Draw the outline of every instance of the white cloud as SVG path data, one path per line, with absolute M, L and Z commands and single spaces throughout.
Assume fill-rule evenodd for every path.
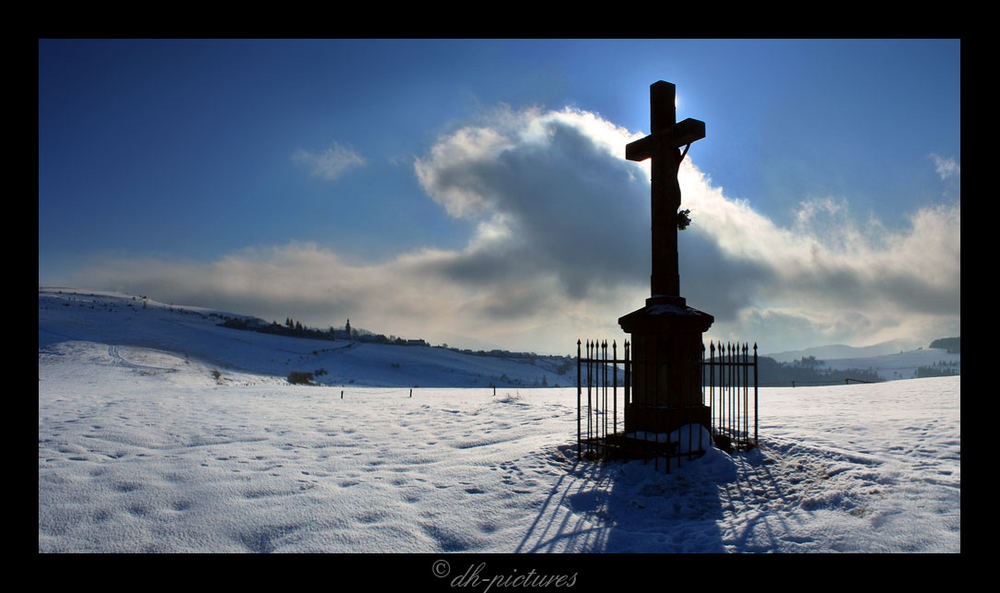
M 684 202 L 691 208 L 695 223 L 681 248 L 681 283 L 690 304 L 716 314 L 717 322 L 711 331 L 725 337 L 762 340 L 775 344 L 798 340 L 801 345 L 842 342 L 860 345 L 898 338 L 925 339 L 933 331 L 958 331 L 960 291 L 960 208 L 957 204 L 923 208 L 912 214 L 906 227 L 892 232 L 875 218 L 859 223 L 851 213 L 848 200 L 828 198 L 803 202 L 795 214 L 792 228 L 783 228 L 752 210 L 747 203 L 727 199 L 720 188 L 712 187 L 695 166 L 685 160 L 680 175 Z M 710 253 L 714 247 L 722 257 L 715 261 L 697 253 Z M 695 269 L 696 262 L 710 264 Z
M 293 153 L 292 160 L 309 168 L 312 175 L 328 180 L 335 180 L 351 169 L 365 164 L 365 159 L 357 153 L 334 142 L 325 150 L 319 153 L 315 153 L 300 149 Z
M 954 158 L 947 158 L 933 153 L 929 156 L 935 163 L 935 168 L 942 181 L 951 177 L 956 177 L 960 175 L 960 166 Z
M 476 221 L 476 231 L 463 250 L 421 249 L 378 263 L 350 263 L 320 245 L 295 243 L 273 248 L 245 250 L 206 264 L 159 261 L 111 261 L 80 273 L 87 283 L 148 294 L 162 300 L 226 308 L 271 319 L 291 317 L 316 326 L 340 325 L 348 317 L 360 328 L 454 344 L 491 344 L 513 349 L 568 353 L 578 337 L 621 337 L 616 318 L 641 306 L 649 291 L 649 166 L 624 160 L 624 144 L 638 136 L 584 111 L 500 110 L 479 124 L 442 136 L 413 167 L 425 192 L 453 217 Z M 693 224 L 679 236 L 681 291 L 691 305 L 716 316 L 710 338 L 757 340 L 765 352 L 836 342 L 862 345 L 888 339 L 939 337 L 957 329 L 959 316 L 959 206 L 938 206 L 914 212 L 906 229 L 888 231 L 877 219 L 855 222 L 848 199 L 832 197 L 802 203 L 788 229 L 755 211 L 749 202 L 727 198 L 688 158 L 679 172 L 684 208 L 691 208 Z

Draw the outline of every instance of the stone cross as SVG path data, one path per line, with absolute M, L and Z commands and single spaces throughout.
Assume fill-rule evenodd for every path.
M 651 296 L 653 302 L 664 302 L 683 305 L 684 301 L 680 296 L 679 283 L 677 242 L 678 216 L 681 195 L 677 175 L 679 165 L 691 143 L 705 137 L 705 122 L 689 118 L 676 123 L 675 94 L 675 84 L 659 81 L 650 86 L 650 114 L 651 134 L 626 146 L 626 159 L 636 162 L 651 158 L 651 221 L 652 255 Z M 682 153 L 679 147 L 686 147 Z

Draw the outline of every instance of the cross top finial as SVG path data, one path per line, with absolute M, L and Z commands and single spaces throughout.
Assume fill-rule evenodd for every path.
M 676 121 L 676 85 L 660 80 L 652 84 L 650 88 L 650 111 L 651 133 L 661 133 L 669 131 Z

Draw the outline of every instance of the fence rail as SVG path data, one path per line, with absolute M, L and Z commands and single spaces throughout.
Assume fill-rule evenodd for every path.
M 666 467 L 669 472 L 672 459 L 692 458 L 704 452 L 704 445 L 693 446 L 693 431 L 687 429 L 686 437 L 678 434 L 678 440 L 671 442 L 669 435 L 624 434 L 624 409 L 631 402 L 632 364 L 629 341 L 624 342 L 620 359 L 617 343 L 598 340 L 577 341 L 577 457 L 593 459 L 619 456 L 653 458 L 658 465 L 659 457 L 666 457 Z M 754 343 L 752 357 L 748 344 L 710 344 L 706 358 L 704 345 L 700 362 L 702 401 L 709 409 L 710 423 L 707 427 L 716 445 L 727 450 L 747 449 L 758 445 L 758 412 L 757 347 Z M 700 431 L 696 440 L 702 444 Z

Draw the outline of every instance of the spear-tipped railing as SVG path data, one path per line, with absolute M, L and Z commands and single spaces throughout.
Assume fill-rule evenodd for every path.
M 620 451 L 630 448 L 629 436 L 618 430 L 624 428 L 624 418 L 619 422 L 619 397 L 622 411 L 631 399 L 632 364 L 629 341 L 624 342 L 623 358 L 619 359 L 616 341 L 612 341 L 610 348 L 606 340 L 577 341 L 577 457 L 607 457 L 611 448 Z M 710 408 L 708 427 L 717 445 L 727 450 L 744 450 L 758 446 L 758 416 L 757 345 L 753 344 L 752 355 L 748 344 L 710 342 L 707 352 L 703 344 L 701 360 L 702 403 Z M 690 442 L 687 452 L 689 458 L 692 450 Z
M 748 344 L 718 343 L 710 342 L 707 360 L 704 345 L 702 355 L 702 381 L 703 399 L 710 408 L 711 430 L 717 441 L 729 449 L 747 449 L 758 445 L 758 418 L 757 343 L 753 345 L 752 357 Z M 753 389 L 753 409 L 751 414 L 750 405 L 750 385 Z M 753 430 L 751 435 L 750 425 L 752 415 Z

